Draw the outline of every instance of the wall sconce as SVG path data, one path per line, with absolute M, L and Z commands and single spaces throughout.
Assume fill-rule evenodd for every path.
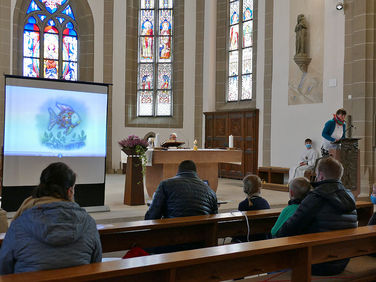
M 336 10 L 340 11 L 343 10 L 344 6 L 343 2 L 338 2 L 336 5 Z

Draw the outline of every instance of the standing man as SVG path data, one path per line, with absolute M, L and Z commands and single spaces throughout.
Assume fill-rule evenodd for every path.
M 337 230 L 357 227 L 357 215 L 355 199 L 351 191 L 345 188 L 342 184 L 340 180 L 343 174 L 343 167 L 340 162 L 331 157 L 321 159 L 318 163 L 316 171 L 316 178 L 317 182 L 312 183 L 314 190 L 308 193 L 295 212 L 281 227 L 276 234 L 277 237 L 281 237 Z M 312 265 L 312 275 L 335 275 L 341 273 L 345 268 L 350 259 L 344 259 Z
M 301 155 L 297 166 L 290 168 L 289 175 L 289 182 L 298 177 L 304 177 L 304 173 L 306 170 L 313 169 L 315 165 L 316 159 L 318 158 L 318 154 L 317 151 L 312 148 L 312 140 L 308 138 L 306 139 L 305 140 L 305 145 L 306 149 L 304 151 Z
M 215 192 L 197 176 L 196 167 L 194 162 L 190 160 L 185 160 L 179 164 L 177 176 L 162 181 L 159 185 L 154 195 L 150 206 L 145 216 L 145 219 L 153 219 L 168 218 L 212 214 L 218 214 L 217 198 Z

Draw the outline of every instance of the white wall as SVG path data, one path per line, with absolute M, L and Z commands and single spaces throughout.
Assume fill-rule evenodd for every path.
M 184 18 L 184 86 L 184 105 L 183 128 L 157 128 L 144 128 L 124 127 L 125 107 L 125 87 L 124 83 L 125 75 L 125 65 L 126 55 L 125 51 L 126 43 L 126 27 L 125 23 L 126 19 L 126 2 L 122 0 L 115 0 L 114 5 L 114 65 L 113 97 L 112 124 L 112 164 L 114 169 L 120 168 L 120 149 L 117 142 L 131 134 L 134 134 L 142 137 L 148 132 L 153 131 L 160 134 L 161 141 L 168 139 L 170 132 L 177 132 L 179 140 L 186 142 L 186 145 L 192 147 L 194 138 L 194 97 L 195 89 L 194 85 L 195 79 L 195 67 L 196 25 L 196 1 L 186 0 L 184 9 L 185 13 Z M 93 2 L 98 0 L 92 0 Z
M 289 167 L 295 164 L 301 152 L 304 148 L 304 139 L 309 136 L 313 141 L 315 146 L 319 151 L 321 144 L 321 133 L 324 123 L 331 118 L 333 113 L 343 105 L 343 82 L 344 60 L 344 14 L 335 10 L 335 0 L 325 0 L 324 47 L 323 101 L 323 103 L 315 104 L 300 105 L 288 106 L 289 42 L 285 39 L 289 37 L 289 18 L 290 20 L 289 9 L 290 0 L 274 0 L 273 51 L 273 73 L 272 96 L 272 108 L 271 157 L 271 164 L 277 166 Z M 337 87 L 328 87 L 328 79 L 337 79 Z

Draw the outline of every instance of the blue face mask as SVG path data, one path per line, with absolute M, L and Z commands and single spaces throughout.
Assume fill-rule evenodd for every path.
M 375 196 L 371 194 L 370 199 L 373 204 L 376 204 L 376 196 Z
M 309 149 L 313 146 L 311 144 L 307 144 L 305 145 L 307 149 Z

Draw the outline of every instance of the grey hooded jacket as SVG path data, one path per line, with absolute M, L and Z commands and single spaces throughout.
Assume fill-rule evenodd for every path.
M 52 269 L 68 267 L 92 263 L 101 261 L 102 253 L 99 236 L 94 219 L 89 216 L 87 212 L 74 202 L 60 201 L 36 206 L 23 212 L 21 216 L 14 220 L 11 224 L 7 232 L 0 250 L 0 274 L 4 274 Z

